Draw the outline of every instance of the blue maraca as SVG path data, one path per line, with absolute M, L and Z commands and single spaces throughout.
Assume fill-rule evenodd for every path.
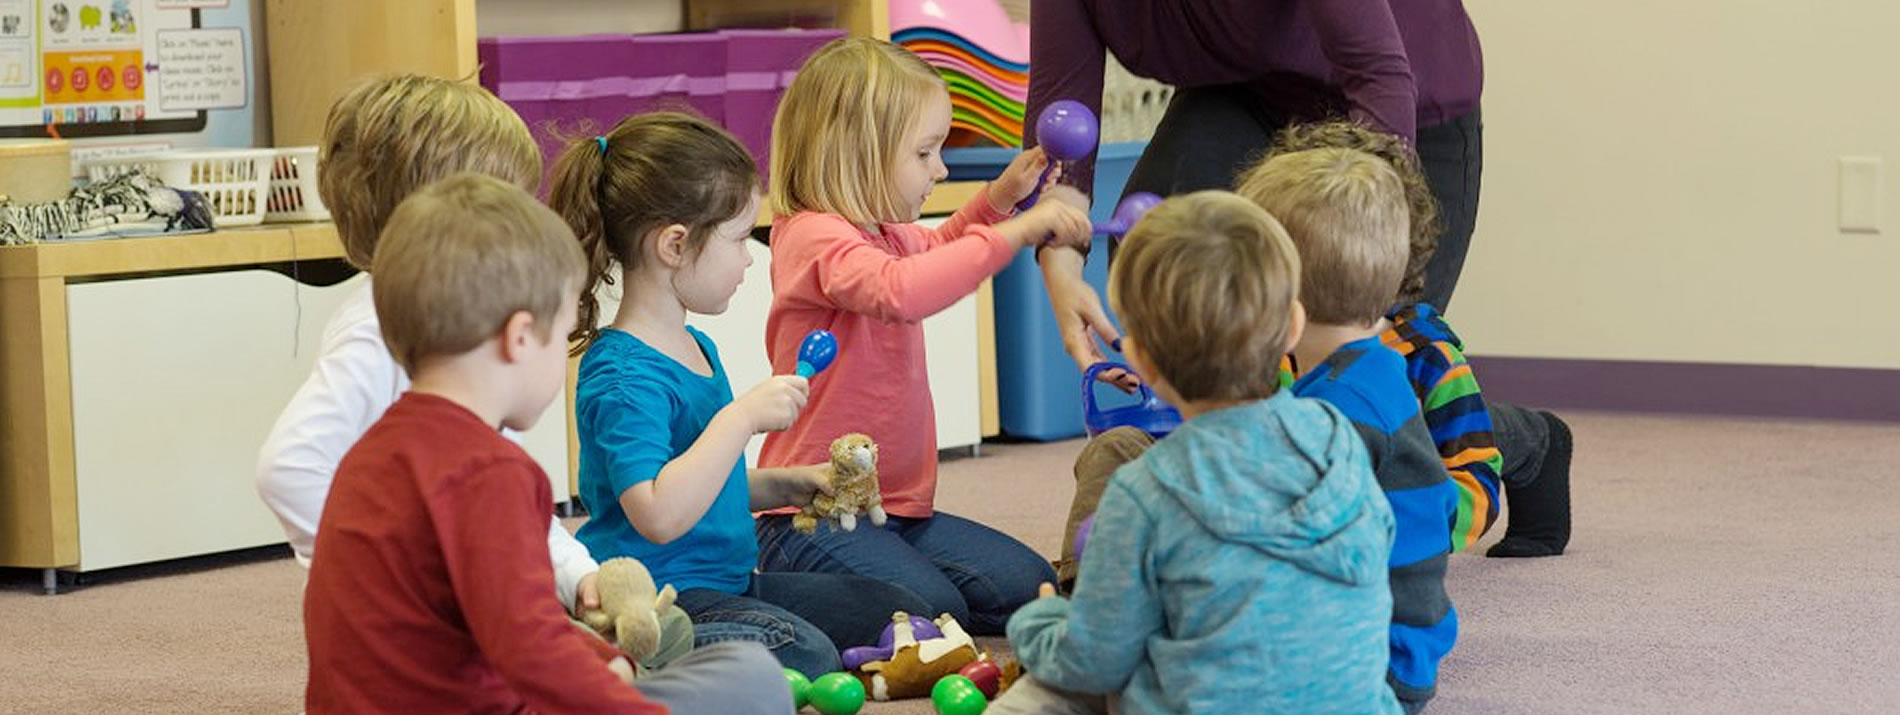
M 835 359 L 838 351 L 837 343 L 834 335 L 827 330 L 817 329 L 809 333 L 802 341 L 798 352 L 796 370 L 797 375 L 808 379 L 828 368 Z

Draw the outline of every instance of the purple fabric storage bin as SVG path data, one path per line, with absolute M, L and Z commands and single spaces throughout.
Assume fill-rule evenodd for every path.
M 829 29 L 809 30 L 733 29 L 720 32 L 730 40 L 727 47 L 727 68 L 726 127 L 749 149 L 758 162 L 761 176 L 765 176 L 769 168 L 769 154 L 772 124 L 778 101 L 805 59 L 822 45 L 844 35 L 844 31 Z
M 727 39 L 715 32 L 669 35 L 595 35 L 571 37 L 491 37 L 478 40 L 481 83 L 520 113 L 543 150 L 548 172 L 564 146 L 562 139 L 605 133 L 627 115 L 660 110 L 692 111 L 717 123 L 725 116 Z
M 491 37 L 478 40 L 481 83 L 520 113 L 542 148 L 549 170 L 564 147 L 560 138 L 604 133 L 628 115 L 659 110 L 692 111 L 728 129 L 745 145 L 758 162 L 762 173 L 767 167 L 772 120 L 779 98 L 804 59 L 821 45 L 844 34 L 837 30 L 738 30 L 660 35 L 594 35 L 570 37 Z

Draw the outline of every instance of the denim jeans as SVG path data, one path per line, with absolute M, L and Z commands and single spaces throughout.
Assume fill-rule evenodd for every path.
M 1039 584 L 1056 580 L 1051 564 L 1031 548 L 992 528 L 939 511 L 933 517 L 921 519 L 891 516 L 882 528 L 864 522 L 853 532 L 822 527 L 810 536 L 792 529 L 790 515 L 762 515 L 756 522 L 761 549 L 760 568 L 764 573 L 810 572 L 860 575 L 908 589 L 926 603 L 925 617 L 949 613 L 972 635 L 1002 635 L 1009 616 L 1023 604 L 1036 598 Z
M 1240 84 L 1178 89 L 1127 182 L 1123 194 L 1144 191 L 1166 196 L 1208 189 L 1233 190 L 1238 175 L 1260 158 L 1269 148 L 1276 134 L 1295 120 L 1279 110 L 1264 106 L 1250 88 Z M 1427 183 L 1438 202 L 1443 230 L 1426 273 L 1426 300 L 1445 313 L 1464 264 L 1477 213 L 1482 171 L 1482 121 L 1479 109 L 1435 125 L 1418 127 L 1415 145 Z
M 739 595 L 708 589 L 690 589 L 680 593 L 676 602 L 694 621 L 695 641 L 698 646 L 731 641 L 753 641 L 768 648 L 783 666 L 798 670 L 811 679 L 841 669 L 840 652 L 842 648 L 875 644 L 894 610 L 919 611 L 928 606 L 908 590 L 866 578 L 845 575 L 814 573 L 755 573 L 751 586 Z

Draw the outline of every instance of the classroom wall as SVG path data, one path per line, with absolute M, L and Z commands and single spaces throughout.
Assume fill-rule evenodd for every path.
M 1451 313 L 1476 353 L 1497 356 L 1798 365 L 1900 369 L 1900 332 L 1893 323 L 1894 274 L 1900 262 L 1900 83 L 1893 74 L 1900 65 L 1900 4 L 1876 0 L 1795 3 L 1754 0 L 1654 2 L 1600 0 L 1584 3 L 1465 0 L 1484 43 L 1487 70 L 1483 196 L 1472 252 Z M 1886 159 L 1878 201 L 1884 223 L 1878 236 L 1837 231 L 1837 160 L 1844 155 Z

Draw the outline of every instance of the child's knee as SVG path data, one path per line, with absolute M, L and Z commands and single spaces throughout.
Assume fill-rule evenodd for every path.
M 1136 459 L 1155 443 L 1153 437 L 1138 429 L 1123 426 L 1106 431 L 1089 440 L 1075 462 L 1074 471 L 1078 484 L 1093 484 L 1104 483 L 1120 466 Z

